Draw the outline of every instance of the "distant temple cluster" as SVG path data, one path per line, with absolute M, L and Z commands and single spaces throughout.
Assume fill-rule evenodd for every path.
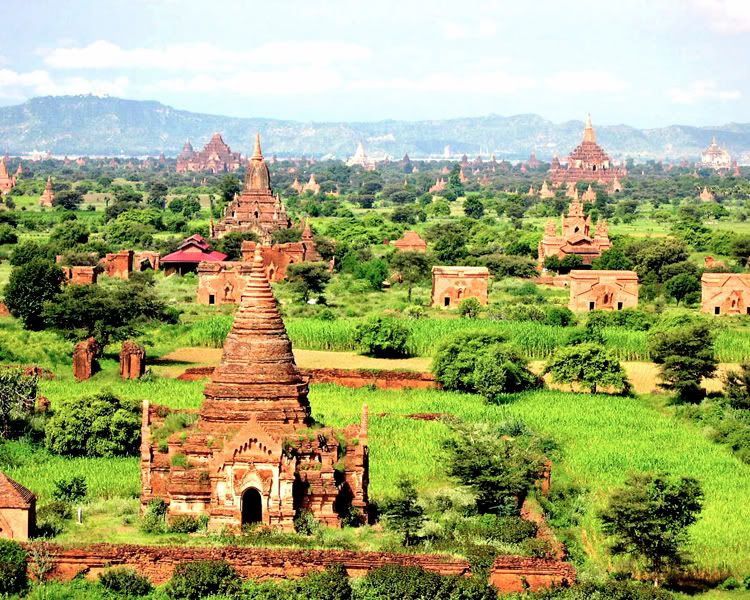
M 719 146 L 714 136 L 710 145 L 702 152 L 700 161 L 698 166 L 704 168 L 709 168 L 718 171 L 727 171 L 734 166 L 730 153 L 725 149 Z
M 538 263 L 541 268 L 548 257 L 555 256 L 561 260 L 570 255 L 576 255 L 580 257 L 584 265 L 589 265 L 612 245 L 608 235 L 608 227 L 605 219 L 599 219 L 592 233 L 592 223 L 591 216 L 585 216 L 583 206 L 576 196 L 571 200 L 567 215 L 562 215 L 561 231 L 559 235 L 555 222 L 551 220 L 546 223 L 544 235 L 538 246 Z
M 627 173 L 624 168 L 614 166 L 606 152 L 596 143 L 596 134 L 589 115 L 586 122 L 582 142 L 571 152 L 565 165 L 561 165 L 557 157 L 553 157 L 548 175 L 553 184 L 558 185 L 567 182 L 576 182 L 581 181 L 598 182 L 604 184 L 612 184 L 618 177 L 624 177 Z
M 177 158 L 176 169 L 177 173 L 192 172 L 206 172 L 215 174 L 237 171 L 241 166 L 241 156 L 239 152 L 232 152 L 228 145 L 223 140 L 220 133 L 214 133 L 202 151 L 196 153 L 188 139 Z

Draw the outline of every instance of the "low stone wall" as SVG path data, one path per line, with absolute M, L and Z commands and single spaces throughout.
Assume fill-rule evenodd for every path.
M 439 387 L 432 374 L 424 372 L 378 370 L 317 369 L 300 369 L 301 373 L 309 379 L 310 383 L 332 383 L 347 387 L 357 388 L 371 385 L 380 389 L 435 388 Z M 215 367 L 190 367 L 177 378 L 192 381 L 210 377 L 213 373 Z
M 43 547 L 49 555 L 53 568 L 48 577 L 68 581 L 81 574 L 92 580 L 106 569 L 116 566 L 132 567 L 158 585 L 171 579 L 176 564 L 199 560 L 225 560 L 233 566 L 242 577 L 260 579 L 285 579 L 301 577 L 311 572 L 325 569 L 329 565 L 342 564 L 351 577 L 363 576 L 371 570 L 388 565 L 416 566 L 445 575 L 468 575 L 471 571 L 468 561 L 444 555 L 408 554 L 330 550 L 303 550 L 236 547 L 173 547 L 97 544 L 75 547 L 39 543 L 28 544 L 26 548 Z M 522 591 L 528 587 L 534 590 L 556 583 L 574 583 L 576 570 L 569 564 L 555 561 L 512 556 L 504 556 L 497 559 L 491 571 L 490 580 L 501 592 Z

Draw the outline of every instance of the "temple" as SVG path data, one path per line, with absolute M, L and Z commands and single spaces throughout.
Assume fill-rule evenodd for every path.
M 729 170 L 732 166 L 732 159 L 730 153 L 725 149 L 719 146 L 714 136 L 710 145 L 702 152 L 700 162 L 698 166 L 712 169 L 719 171 Z
M 366 517 L 368 506 L 368 423 L 366 406 L 360 422 L 338 432 L 314 422 L 308 399 L 308 385 L 296 366 L 291 345 L 264 269 L 261 252 L 258 246 L 232 327 L 225 341 L 222 360 L 204 391 L 205 398 L 196 423 L 161 440 L 159 431 L 169 410 L 144 402 L 141 451 L 142 507 L 158 497 L 166 502 L 170 519 L 180 515 L 207 516 L 209 529 L 235 528 L 258 523 L 293 532 L 295 517 L 307 512 L 324 525 L 338 527 L 342 518 Z
M 16 177 L 9 175 L 5 161 L 5 157 L 0 160 L 0 194 L 4 195 L 9 193 L 12 190 L 16 183 Z
M 611 311 L 637 307 L 639 294 L 637 273 L 633 271 L 599 270 L 572 270 L 569 277 L 570 285 L 570 294 L 569 309 L 575 312 L 598 310 L 604 310 Z
M 562 166 L 558 159 L 554 156 L 548 176 L 556 186 L 564 182 L 593 181 L 610 184 L 615 178 L 625 176 L 625 169 L 613 166 L 609 157 L 603 149 L 596 143 L 596 134 L 589 114 L 585 127 L 582 141 L 570 154 L 566 165 Z
M 354 155 L 346 161 L 347 166 L 359 166 L 366 170 L 372 170 L 376 167 L 374 161 L 370 160 L 366 154 L 362 143 L 359 142 Z
M 214 227 L 213 237 L 220 238 L 228 232 L 252 232 L 257 234 L 263 243 L 270 243 L 272 235 L 275 231 L 291 228 L 292 224 L 278 195 L 274 196 L 271 186 L 270 173 L 263 156 L 260 143 L 260 135 L 256 133 L 254 152 L 248 162 L 242 191 L 226 206 L 222 220 Z
M 54 194 L 51 176 L 48 176 L 45 189 L 40 197 L 39 205 L 45 207 L 52 207 L 54 202 Z
M 602 218 L 598 221 L 594 229 L 593 236 L 591 234 L 592 224 L 590 215 L 585 217 L 582 203 L 576 198 L 571 201 L 567 215 L 561 216 L 562 224 L 561 236 L 558 232 L 553 220 L 548 221 L 545 227 L 544 235 L 538 246 L 538 266 L 543 267 L 545 259 L 551 256 L 556 256 L 561 260 L 570 255 L 577 255 L 581 257 L 584 265 L 591 265 L 592 261 L 612 246 L 608 236 L 608 229 L 606 221 Z
M 707 273 L 703 274 L 701 281 L 702 286 L 701 311 L 705 313 L 716 315 L 750 315 L 750 273 Z
M 240 153 L 232 151 L 222 138 L 220 133 L 214 133 L 209 141 L 201 152 L 195 152 L 188 139 L 177 158 L 176 169 L 177 173 L 192 172 L 207 172 L 216 174 L 237 171 L 241 166 L 241 158 Z

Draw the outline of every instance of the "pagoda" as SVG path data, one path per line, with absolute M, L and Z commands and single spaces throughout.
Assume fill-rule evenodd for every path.
M 732 166 L 732 159 L 730 153 L 725 149 L 719 146 L 714 136 L 711 143 L 701 154 L 701 160 L 699 164 L 700 167 L 709 168 L 719 171 L 729 170 Z
M 252 267 L 231 330 L 226 339 L 222 359 L 205 388 L 205 398 L 195 423 L 159 444 L 153 435 L 162 425 L 169 410 L 144 402 L 141 445 L 142 508 L 155 498 L 166 501 L 170 519 L 180 515 L 207 516 L 209 529 L 235 528 L 258 523 L 292 532 L 295 517 L 306 512 L 325 525 L 339 527 L 342 519 L 358 515 L 364 519 L 368 508 L 368 480 L 367 409 L 363 407 L 362 421 L 338 432 L 315 423 L 311 415 L 307 383 L 295 364 L 292 347 L 265 272 L 260 245 L 256 246 Z
M 52 207 L 54 202 L 54 194 L 51 176 L 48 176 L 45 189 L 41 196 L 40 195 L 39 205 L 43 207 Z
M 609 157 L 603 149 L 596 143 L 596 134 L 589 114 L 583 133 L 583 140 L 570 154 L 566 165 L 562 166 L 556 156 L 553 159 L 549 173 L 549 177 L 554 184 L 558 185 L 564 182 L 575 182 L 580 181 L 610 183 L 619 176 L 621 177 L 627 175 L 625 169 L 613 166 Z
M 16 177 L 9 175 L 5 161 L 5 157 L 0 160 L 0 194 L 4 195 L 9 193 L 12 190 L 16 183 Z
M 311 174 L 309 179 L 307 183 L 303 187 L 303 192 L 310 192 L 314 195 L 320 194 L 321 187 L 317 182 L 314 174 Z
M 222 220 L 214 227 L 214 236 L 218 238 L 229 232 L 254 232 L 260 237 L 262 243 L 270 243 L 273 232 L 291 227 L 292 223 L 278 195 L 274 196 L 271 186 L 270 173 L 262 154 L 260 143 L 260 135 L 256 134 L 255 146 L 253 154 L 248 162 L 242 191 L 226 206 Z
M 231 151 L 230 147 L 225 143 L 219 132 L 213 134 L 209 141 L 201 152 L 195 152 L 188 139 L 177 158 L 176 169 L 177 173 L 192 172 L 198 172 L 221 173 L 237 171 L 241 165 L 241 158 L 240 153 Z
M 605 219 L 600 219 L 597 223 L 592 234 L 592 225 L 591 216 L 585 216 L 583 206 L 578 198 L 574 198 L 570 204 L 567 216 L 563 214 L 561 218 L 561 235 L 559 235 L 554 221 L 548 221 L 545 227 L 544 235 L 538 246 L 538 264 L 542 268 L 547 257 L 556 256 L 561 260 L 570 255 L 577 255 L 581 257 L 584 265 L 590 266 L 593 260 L 601 256 L 602 252 L 612 247 L 608 235 L 608 228 Z
M 554 198 L 555 194 L 550 188 L 545 180 L 542 185 L 540 189 L 539 194 L 540 198 L 545 199 Z

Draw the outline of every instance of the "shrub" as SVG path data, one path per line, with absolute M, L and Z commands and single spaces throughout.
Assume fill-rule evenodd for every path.
M 165 529 L 165 521 L 167 509 L 166 503 L 161 498 L 154 498 L 149 503 L 146 511 L 141 522 L 141 530 L 145 533 L 162 533 Z
M 55 488 L 51 496 L 57 500 L 69 503 L 74 503 L 83 499 L 87 493 L 87 485 L 84 477 L 72 476 L 74 477 L 57 480 L 53 482 Z
M 731 371 L 727 372 L 725 380 L 725 393 L 732 408 L 742 410 L 750 410 L 750 363 L 745 363 L 740 366 L 740 371 Z
M 538 592 L 529 596 L 529 600 L 673 600 L 674 596 L 668 591 L 634 581 L 621 581 L 611 580 L 604 582 L 589 582 L 576 585 L 572 587 L 555 587 Z
M 11 314 L 23 321 L 24 328 L 35 330 L 41 329 L 44 325 L 44 320 L 42 315 L 44 303 L 53 300 L 60 291 L 64 280 L 63 272 L 57 265 L 42 259 L 34 259 L 29 262 L 13 269 L 5 290 L 5 303 Z
M 16 244 L 18 240 L 18 237 L 14 228 L 6 223 L 0 223 L 0 244 Z
M 34 375 L 26 375 L 21 368 L 0 368 L 0 437 L 6 438 L 23 429 L 18 422 L 28 423 L 32 416 L 37 395 L 38 378 Z
M 409 329 L 396 319 L 377 316 L 370 319 L 366 322 L 356 326 L 354 333 L 354 340 L 360 346 L 362 353 L 373 356 L 387 358 L 401 357 L 408 355 L 407 344 L 409 333 Z
M 547 309 L 545 322 L 549 325 L 556 326 L 567 327 L 575 324 L 575 316 L 569 308 L 565 307 L 552 306 Z
M 58 454 L 73 456 L 104 457 L 136 455 L 140 444 L 141 412 L 139 402 L 135 400 L 123 400 L 108 392 L 102 392 L 95 396 L 81 399 L 75 398 L 60 400 L 53 416 L 48 422 L 45 429 L 45 444 L 48 449 Z
M 475 384 L 474 371 L 477 358 L 490 346 L 502 343 L 506 340 L 498 334 L 472 332 L 462 332 L 451 337 L 444 341 L 437 350 L 433 362 L 433 373 L 436 379 L 445 389 L 469 392 L 475 392 L 474 382 Z
M 111 592 L 132 598 L 145 596 L 151 592 L 153 588 L 149 580 L 145 577 L 138 574 L 134 569 L 122 567 L 107 570 L 100 574 L 98 580 L 100 585 Z
M 552 374 L 553 381 L 560 383 L 577 383 L 589 389 L 591 393 L 596 393 L 599 387 L 612 387 L 623 393 L 629 391 L 630 386 L 625 373 L 618 360 L 604 347 L 595 343 L 584 342 L 573 346 L 558 348 L 546 366 L 544 372 Z
M 528 369 L 526 361 L 506 345 L 493 345 L 477 357 L 473 375 L 475 391 L 490 401 L 497 401 L 502 394 L 518 392 L 542 386 L 542 381 Z
M 474 298 L 464 298 L 460 303 L 458 309 L 459 313 L 462 318 L 466 318 L 473 319 L 478 317 L 482 308 L 482 306 L 478 299 Z
M 410 600 L 459 598 L 463 600 L 497 600 L 497 590 L 478 577 L 446 576 L 417 567 L 405 567 L 394 565 L 389 565 L 369 572 L 359 585 L 358 594 L 365 600 L 384 600 L 389 599 Z
M 27 587 L 28 583 L 27 567 L 28 557 L 27 553 L 19 543 L 12 540 L 0 539 L 0 594 L 15 594 L 21 592 Z
M 170 519 L 168 531 L 171 533 L 180 533 L 187 534 L 194 533 L 202 529 L 203 525 L 199 517 L 191 515 L 178 515 Z
M 240 589 L 240 582 L 236 572 L 225 560 L 204 560 L 178 564 L 175 568 L 173 577 L 165 588 L 167 596 L 176 600 L 197 600 L 212 595 L 226 595 L 230 596 L 237 593 Z
M 418 540 L 418 533 L 425 521 L 424 510 L 418 503 L 417 492 L 412 481 L 408 479 L 402 479 L 397 482 L 398 496 L 387 500 L 382 507 L 382 513 L 385 517 L 387 527 L 401 535 L 403 546 L 410 546 Z

